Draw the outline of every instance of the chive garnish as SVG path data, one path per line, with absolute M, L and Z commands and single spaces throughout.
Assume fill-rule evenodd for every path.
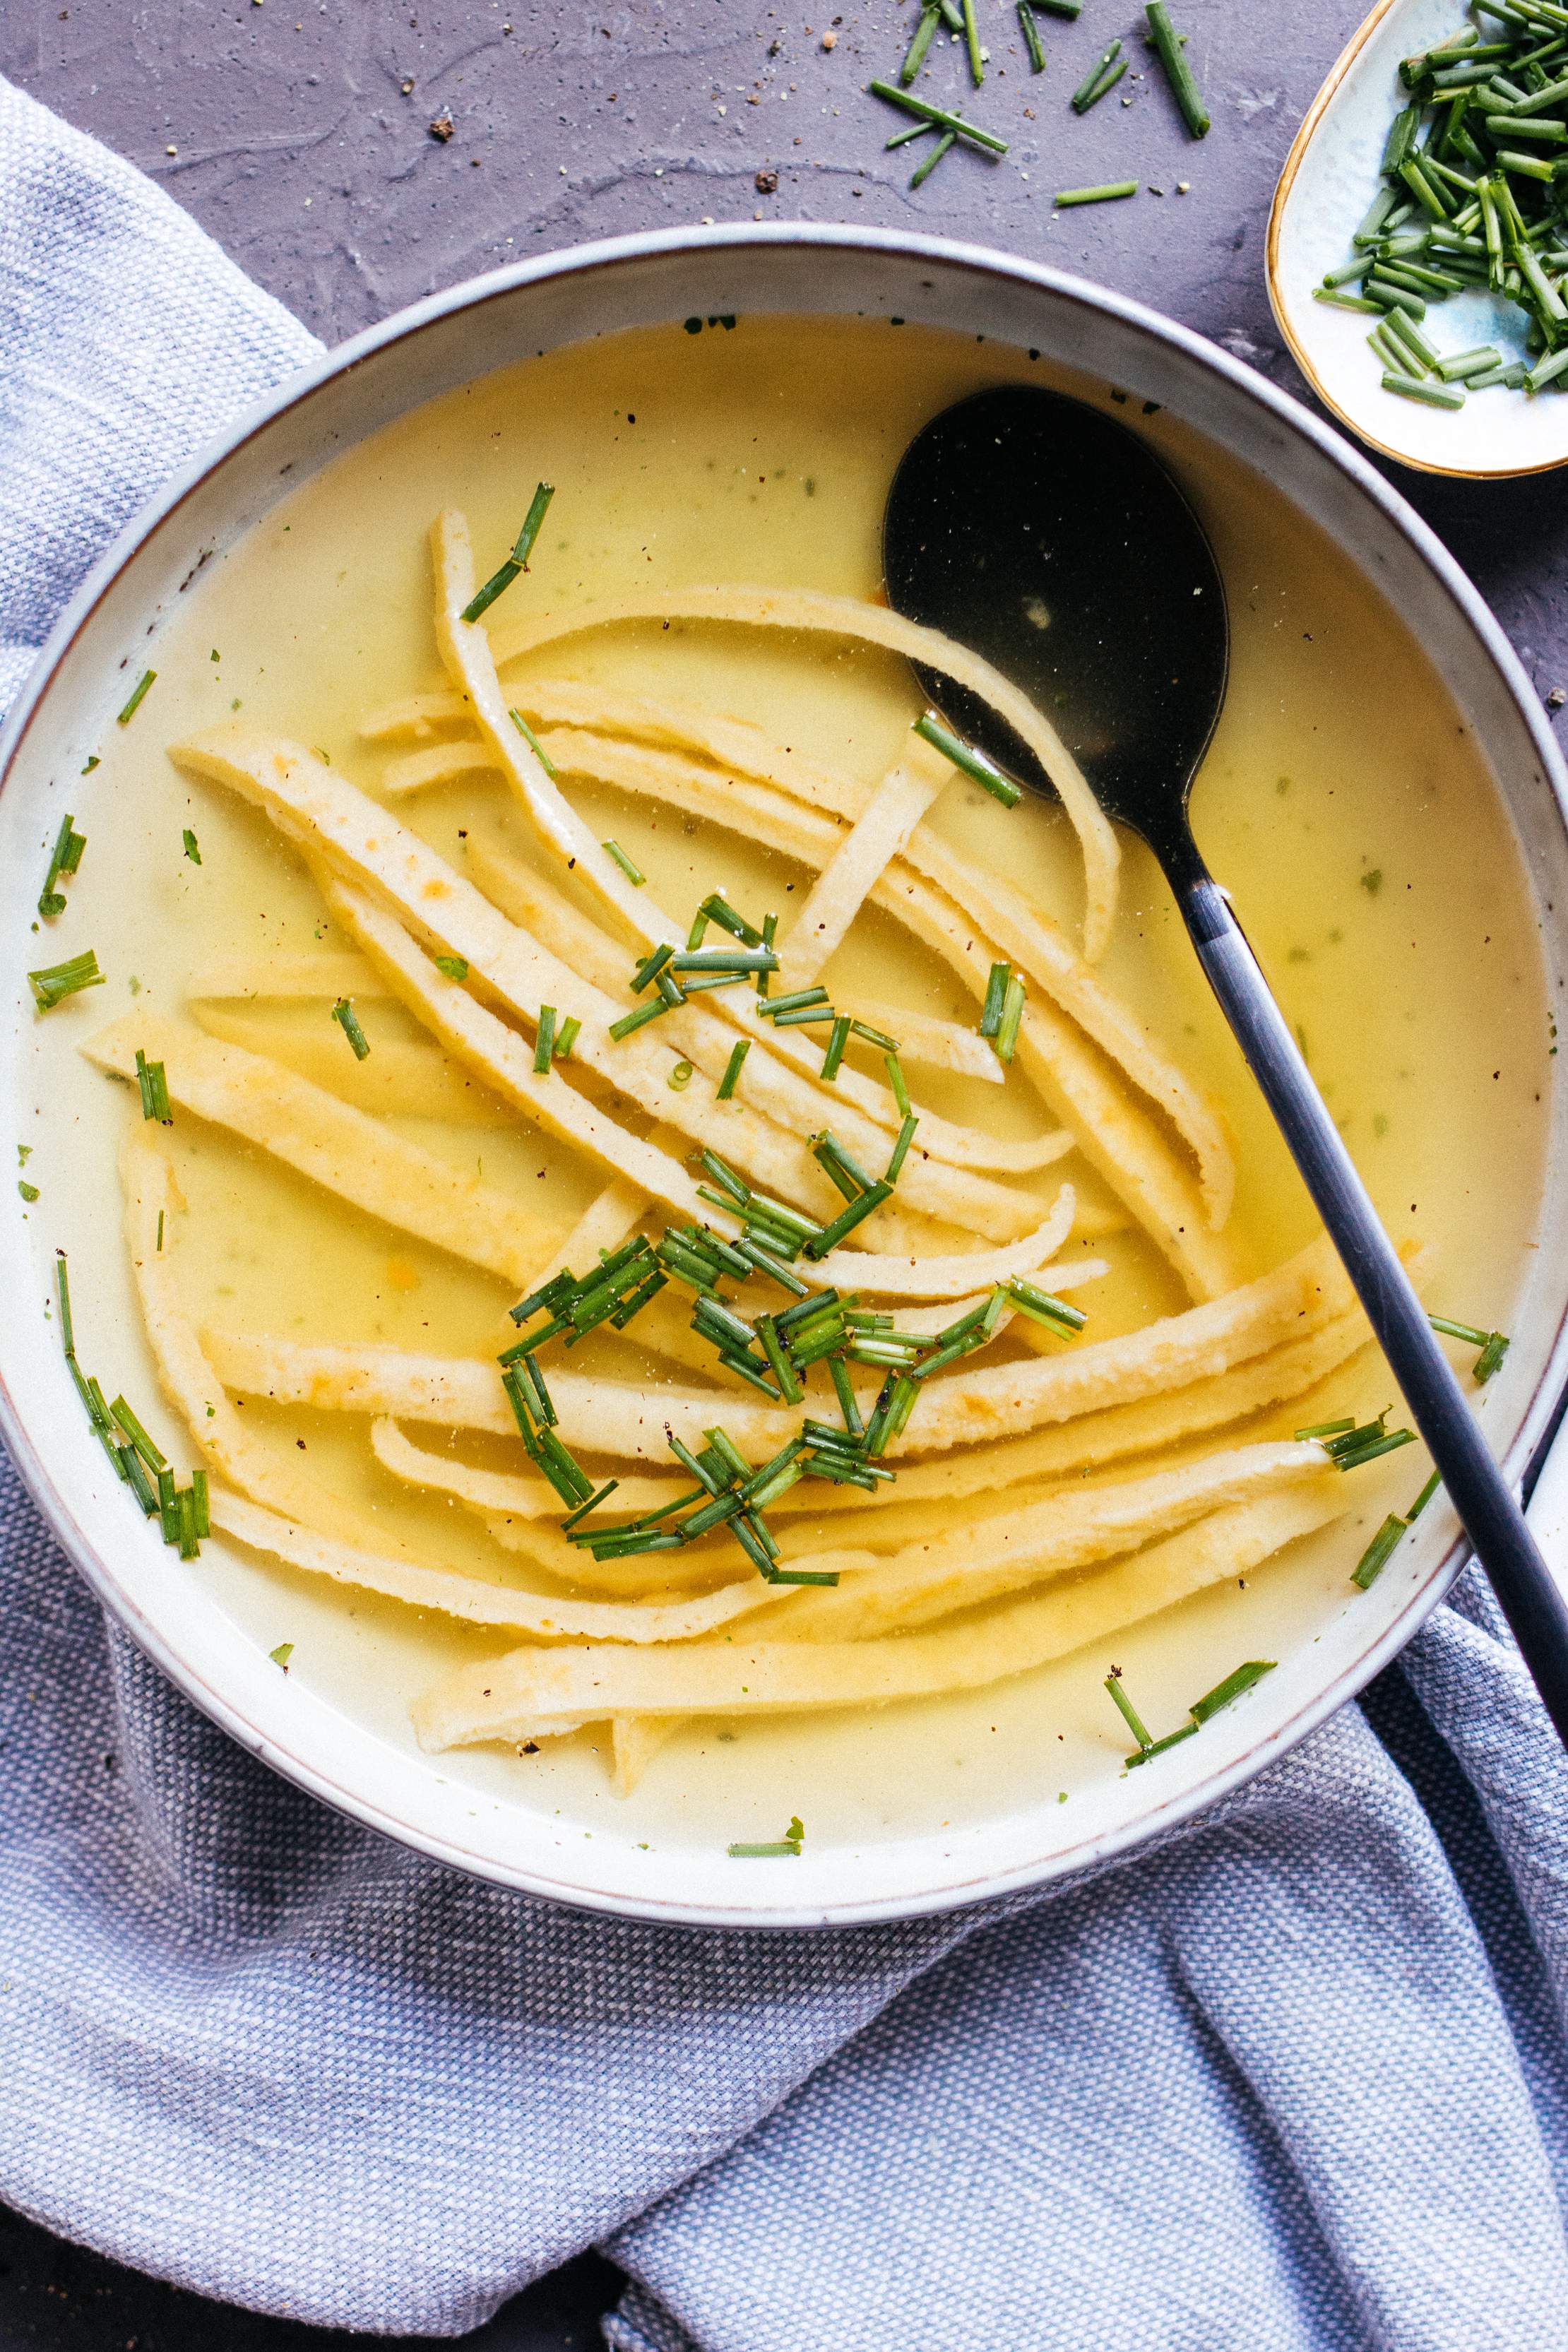
M 751 1045 L 750 1039 L 742 1039 L 738 1041 L 732 1048 L 717 1090 L 717 1100 L 731 1100 Z
M 553 1055 L 556 1016 L 556 1007 L 542 1004 L 538 1016 L 533 1060 L 533 1068 L 536 1074 L 542 1075 L 549 1070 Z
M 268 1654 L 270 1662 L 275 1663 L 286 1675 L 289 1671 L 289 1664 L 296 1646 L 292 1642 L 286 1642 L 279 1644 Z
M 1128 60 L 1121 56 L 1122 43 L 1116 38 L 1109 46 L 1073 94 L 1070 102 L 1074 111 L 1081 115 L 1106 95 L 1127 69 Z
M 613 839 L 606 839 L 602 845 L 635 887 L 644 887 L 647 877 L 621 845 Z
M 1147 1752 L 1153 1745 L 1152 1737 L 1132 1703 L 1122 1688 L 1121 1670 L 1113 1666 L 1104 1682 L 1104 1687 L 1126 1722 L 1140 1749 Z
M 509 713 L 517 730 L 527 742 L 542 767 L 547 776 L 552 781 L 557 777 L 558 771 L 541 745 L 536 735 L 523 714 L 516 707 L 510 707 Z
M 371 1049 L 350 1000 L 345 997 L 338 999 L 331 1009 L 331 1017 L 342 1030 L 353 1050 L 356 1059 L 362 1061 L 367 1057 Z
M 911 1115 L 911 1106 L 898 1052 L 887 1053 L 884 1057 L 890 1089 L 901 1116 L 906 1118 Z
M 908 184 L 911 191 L 919 189 L 956 144 L 957 133 L 949 130 L 939 136 L 934 145 L 912 173 Z M 775 1580 L 805 1580 L 800 1579 L 789 1580 L 779 1579 Z
M 64 911 L 67 902 L 64 895 L 56 889 L 56 883 L 64 877 L 76 874 L 86 845 L 85 836 L 74 833 L 74 818 L 68 814 L 62 820 L 51 856 L 45 884 L 37 903 L 37 911 L 42 918 L 50 919 Z
M 439 954 L 434 958 L 435 968 L 448 979 L 458 982 L 465 982 L 468 975 L 469 966 L 467 959 L 458 955 Z
M 570 1016 L 561 1024 L 557 1032 L 554 1050 L 556 1059 L 563 1060 L 570 1058 L 574 1045 L 582 1029 L 581 1018 L 574 1016 Z
M 1131 197 L 1137 194 L 1141 184 L 1134 180 L 1106 184 L 1057 192 L 1054 200 L 1056 207 L 1064 208 Z
M 918 77 L 941 19 L 941 10 L 934 4 L 923 9 L 899 72 L 900 87 L 908 88 Z
M 173 1117 L 163 1062 L 148 1063 L 142 1048 L 135 1051 L 135 1066 L 143 1118 L 170 1125 Z
M 199 867 L 203 862 L 196 835 L 190 827 L 183 828 L 182 835 L 184 853 L 186 859 Z
M 529 558 L 554 492 L 553 486 L 542 482 L 537 486 L 523 524 L 509 557 L 477 593 L 460 614 L 464 623 L 475 623 L 527 567 Z
M 1181 37 L 1174 32 L 1164 0 L 1150 0 L 1146 9 L 1150 43 L 1155 49 L 1187 128 L 1194 137 L 1203 138 L 1210 128 L 1210 119 L 1186 57 Z
M 1473 1376 L 1478 1383 L 1484 1383 L 1499 1370 L 1510 1344 L 1509 1338 L 1500 1332 L 1491 1332 L 1473 1368 Z
M 48 1012 L 71 994 L 104 982 L 106 976 L 98 966 L 95 951 L 89 950 L 57 965 L 28 971 L 26 976 L 34 995 L 37 1010 L 40 1013 Z
M 1026 1000 L 1026 987 L 1022 975 L 1015 971 L 1010 975 L 1007 982 L 1001 1018 L 993 1045 L 997 1057 L 1005 1064 L 1010 1064 L 1014 1058 Z
M 1409 1523 L 1398 1515 L 1387 1516 L 1351 1574 L 1351 1581 L 1363 1591 L 1368 1589 L 1381 1572 Z
M 1021 789 L 1001 772 L 986 756 L 963 741 L 940 723 L 934 713 L 928 711 L 914 722 L 911 730 L 971 777 L 1007 808 L 1015 806 L 1021 796 Z
M 805 1835 L 799 1817 L 793 1816 L 782 1839 L 770 1843 L 732 1842 L 727 1848 L 727 1854 L 733 1858 L 773 1858 L 784 1856 L 799 1856 Z
M 117 723 L 122 726 L 128 723 L 138 709 L 155 680 L 157 672 L 148 667 L 142 674 L 127 700 L 117 715 Z
M 979 1023 L 979 1034 L 984 1038 L 994 1039 L 999 1030 L 1011 968 L 1007 961 L 998 961 L 991 967 Z
M 17 1179 L 17 1192 L 24 1202 L 30 1204 L 36 1202 L 41 1197 L 39 1188 L 24 1179 Z
M 1277 1662 L 1259 1660 L 1247 1661 L 1213 1689 L 1193 1704 L 1190 1712 L 1200 1724 L 1207 1720 L 1260 1681 L 1267 1673 L 1273 1671 Z
M 657 997 L 648 1003 L 640 1006 L 609 1025 L 608 1035 L 618 1043 L 670 1009 L 662 997 Z
M 851 1024 L 848 1016 L 840 1015 L 834 1019 L 820 1075 L 824 1082 L 831 1083 L 837 1080 L 849 1037 Z
M 672 1091 L 683 1091 L 694 1075 L 694 1066 L 689 1060 L 681 1059 L 676 1062 L 667 1076 L 666 1084 Z
M 949 131 L 989 153 L 999 157 L 1008 152 L 1008 142 L 968 121 L 961 116 L 917 97 L 914 93 L 876 79 L 868 86 L 868 92 L 942 130 Z
M 919 1124 L 918 1117 L 910 1112 L 904 1118 L 885 1172 L 884 1182 L 890 1187 L 896 1184 Z
M 1113 1668 L 1104 1685 L 1132 1730 L 1137 1745 L 1136 1751 L 1124 1759 L 1130 1768 L 1141 1765 L 1197 1733 L 1205 1723 L 1251 1688 L 1276 1666 L 1273 1661 L 1253 1660 L 1245 1662 L 1227 1677 L 1189 1706 L 1189 1722 L 1160 1739 L 1154 1739 L 1121 1687 L 1120 1669 Z
M 120 1394 L 109 1408 L 112 1419 L 119 1424 L 149 1468 L 156 1474 L 167 1469 L 167 1460 L 145 1429 L 123 1396 Z

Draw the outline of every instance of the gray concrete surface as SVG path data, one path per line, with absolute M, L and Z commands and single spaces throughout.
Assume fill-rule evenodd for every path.
M 153 173 L 252 273 L 331 341 L 427 292 L 516 256 L 653 225 L 766 216 L 916 225 L 1039 257 L 1141 297 L 1222 342 L 1279 382 L 1301 388 L 1275 333 L 1261 280 L 1262 232 L 1276 172 L 1307 104 L 1361 12 L 1361 0 L 1181 0 L 1177 11 L 1215 120 L 1206 141 L 1191 142 L 1137 33 L 1137 0 L 1088 0 L 1077 23 L 1042 18 L 1048 72 L 1029 75 L 1011 0 L 977 0 L 991 67 L 971 111 L 1014 142 L 1001 164 L 955 151 L 921 191 L 909 192 L 910 152 L 884 152 L 890 118 L 863 85 L 896 67 L 917 16 L 910 0 L 0 0 L 0 71 Z M 1543 692 L 1568 680 L 1568 474 L 1473 490 L 1406 475 L 1404 486 L 1490 597 Z M 1119 34 L 1133 51 L 1133 68 L 1110 98 L 1080 120 L 1067 103 L 1087 66 Z M 1130 175 L 1166 194 L 1053 215 L 1055 189 Z M 921 89 L 967 101 L 969 82 L 959 48 L 942 36 Z M 778 172 L 776 193 L 759 194 L 757 172 Z M 442 115 L 454 126 L 445 142 L 428 129 Z

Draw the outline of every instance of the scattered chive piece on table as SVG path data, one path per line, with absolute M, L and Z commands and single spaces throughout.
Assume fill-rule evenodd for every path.
M 986 756 L 961 740 L 943 726 L 932 712 L 926 712 L 913 723 L 912 730 L 982 786 L 1008 809 L 1016 806 L 1022 789 L 1003 774 Z
M 601 845 L 635 887 L 643 887 L 647 880 L 646 875 L 640 871 L 629 856 L 614 839 L 607 839 Z
M 128 723 L 138 709 L 155 680 L 157 673 L 149 667 L 143 671 L 125 703 L 117 715 L 117 723 L 122 726 Z
M 1055 206 L 1062 208 L 1131 197 L 1139 192 L 1140 184 L 1135 180 L 1057 192 L 1054 199 Z
M 511 707 L 508 711 L 517 730 L 528 743 L 548 776 L 553 781 L 559 772 L 542 748 L 530 724 L 518 709 Z
M 1030 0 L 1017 0 L 1017 16 L 1032 74 L 1040 74 L 1047 69 L 1047 58 Z
M 95 951 L 89 950 L 57 965 L 31 971 L 26 975 L 38 1013 L 47 1012 L 69 996 L 88 988 L 103 983 L 107 977 L 98 966 Z
M 157 1120 L 165 1124 L 172 1124 L 172 1112 L 163 1062 L 148 1063 L 142 1048 L 135 1052 L 135 1066 L 144 1120 Z
M 556 1007 L 542 1004 L 538 1017 L 533 1061 L 534 1073 L 542 1075 L 549 1071 L 553 1055 L 556 1018 Z
M 717 1099 L 726 1101 L 731 1099 L 751 1046 L 751 1039 L 742 1039 L 732 1047 L 723 1074 L 716 1091 Z
M 1193 137 L 1203 138 L 1210 129 L 1210 118 L 1179 37 L 1173 26 L 1165 0 L 1150 0 L 1145 11 L 1150 29 L 1149 38 L 1158 56 L 1175 100 Z
M 268 1653 L 268 1658 L 287 1675 L 295 1646 L 291 1641 L 281 1643 Z
M 873 80 L 868 87 L 868 92 L 942 130 L 951 130 L 960 137 L 998 157 L 1008 152 L 1008 142 L 958 115 L 921 99 L 915 94 L 881 80 Z
M 371 1048 L 349 999 L 341 997 L 331 1008 L 331 1017 L 342 1030 L 357 1059 L 362 1061 L 368 1056 Z
M 469 967 L 467 960 L 461 956 L 440 954 L 434 958 L 435 968 L 447 978 L 458 982 L 465 982 L 468 974 Z
M 961 0 L 967 61 L 973 85 L 978 89 L 984 79 L 984 64 L 981 43 L 973 0 Z
M 203 862 L 196 835 L 192 829 L 187 827 L 183 830 L 183 844 L 184 857 L 198 867 Z
M 77 871 L 86 845 L 85 836 L 74 833 L 74 817 L 68 814 L 63 818 L 51 856 L 43 890 L 37 902 L 37 912 L 47 919 L 65 911 L 66 898 L 54 887 L 58 880 Z
M 1120 38 L 1112 41 L 1071 97 L 1070 103 L 1075 112 L 1080 115 L 1086 112 L 1110 91 L 1127 70 L 1129 60 L 1121 55 L 1122 46 Z
M 949 130 L 939 136 L 934 146 L 910 175 L 909 185 L 911 190 L 921 187 L 956 143 L 957 133 Z
M 542 482 L 537 487 L 523 524 L 510 556 L 476 593 L 460 615 L 464 623 L 474 624 L 528 566 L 529 558 L 554 492 L 553 486 Z
M 917 78 L 923 65 L 933 37 L 941 21 L 941 10 L 934 4 L 923 9 L 899 72 L 900 87 L 908 88 Z M 920 135 L 913 131 L 898 135 L 904 137 Z

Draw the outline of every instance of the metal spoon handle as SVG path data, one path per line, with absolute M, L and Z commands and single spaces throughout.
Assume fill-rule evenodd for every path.
M 1208 980 L 1279 1127 L 1361 1300 L 1476 1554 L 1486 1570 L 1551 1719 L 1568 1746 L 1568 1607 L 1473 1414 L 1226 896 L 1209 875 L 1189 835 L 1157 849 Z

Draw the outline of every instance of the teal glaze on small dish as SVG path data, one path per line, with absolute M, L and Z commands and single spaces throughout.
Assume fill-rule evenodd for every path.
M 1352 237 L 1377 191 L 1381 159 L 1393 117 L 1409 96 L 1397 76 L 1400 60 L 1445 40 L 1468 21 L 1460 0 L 1381 0 L 1340 57 L 1305 118 L 1283 166 L 1271 209 L 1266 248 L 1267 286 L 1279 327 L 1300 369 L 1322 403 L 1367 446 L 1409 467 L 1461 478 L 1498 478 L 1542 471 L 1568 462 L 1568 397 L 1550 390 L 1535 397 L 1498 387 L 1472 395 L 1459 412 L 1435 410 L 1383 389 L 1381 367 L 1365 339 L 1376 320 L 1315 300 L 1312 289 L 1352 255 Z M 1511 357 L 1523 357 L 1523 315 L 1514 304 L 1485 292 L 1466 292 L 1429 307 L 1422 328 L 1441 352 L 1456 352 L 1489 341 Z

